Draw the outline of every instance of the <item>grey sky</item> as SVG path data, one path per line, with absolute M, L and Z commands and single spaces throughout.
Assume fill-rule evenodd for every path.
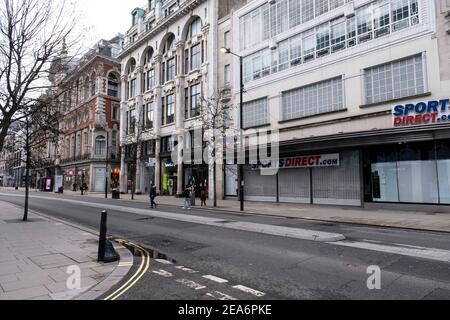
M 81 15 L 82 24 L 91 28 L 88 36 L 86 40 L 88 47 L 100 39 L 109 39 L 113 37 L 118 33 L 125 33 L 131 26 L 131 12 L 134 8 L 145 6 L 146 2 L 145 0 L 74 0 L 75 4 Z

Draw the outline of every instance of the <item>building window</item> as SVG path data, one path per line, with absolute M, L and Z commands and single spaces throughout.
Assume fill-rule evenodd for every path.
M 198 85 L 191 86 L 190 89 L 190 116 L 191 118 L 199 116 L 201 112 L 201 88 L 200 84 L 196 84 Z
M 265 48 L 244 58 L 244 78 L 245 82 L 256 80 L 268 75 L 276 73 L 345 49 L 350 48 L 362 43 L 383 37 L 408 27 L 414 26 L 419 24 L 418 0 L 394 0 L 390 2 L 377 1 L 355 10 L 355 15 L 350 17 L 344 17 L 330 21 L 279 42 L 276 48 L 272 50 Z M 344 1 L 331 1 L 327 2 L 308 0 L 302 1 L 300 5 L 298 0 L 280 0 L 273 4 L 266 4 L 241 18 L 239 33 L 242 51 L 273 37 L 273 33 L 277 33 L 286 28 L 282 20 L 291 19 L 290 26 L 298 24 L 299 18 L 303 23 L 325 12 L 343 5 Z M 290 9 L 285 15 L 285 6 L 285 2 Z M 281 17 L 277 16 L 278 11 L 283 13 Z
M 127 123 L 126 130 L 127 134 L 133 134 L 135 133 L 136 117 L 136 111 L 134 108 L 133 110 L 127 111 L 126 118 L 127 116 Z
M 345 4 L 345 0 L 278 0 L 271 3 L 267 3 L 257 8 L 241 17 L 239 22 L 240 26 L 240 38 L 241 50 L 250 48 L 258 44 L 262 41 L 275 37 L 280 34 L 303 23 L 311 20 Z
M 170 137 L 162 137 L 161 140 L 161 153 L 168 153 L 173 151 L 176 144 L 175 143 L 175 138 L 172 136 L 168 136 Z
M 231 68 L 229 64 L 224 66 L 224 84 L 225 86 L 229 86 L 231 82 Z
M 136 95 L 136 79 L 132 79 L 131 81 L 130 79 L 129 85 L 130 83 L 129 92 L 129 96 L 128 98 L 130 99 L 135 97 Z
M 119 107 L 115 105 L 113 105 L 112 108 L 112 120 L 115 121 L 119 121 Z
M 174 80 L 175 76 L 175 58 L 171 58 L 171 59 L 167 61 L 167 70 L 166 81 L 169 81 Z
M 245 129 L 258 126 L 269 124 L 269 117 L 268 100 L 269 99 L 265 98 L 260 99 L 244 103 L 243 108 L 243 126 Z
M 83 87 L 84 85 L 84 99 L 87 100 L 90 98 L 90 89 L 89 91 L 90 86 L 90 82 L 89 77 L 86 77 L 84 80 Z
M 201 64 L 201 47 L 199 43 L 191 48 L 191 70 L 194 70 L 200 68 Z
M 144 120 L 145 118 L 144 124 L 144 128 L 147 129 L 152 129 L 154 125 L 154 104 L 152 101 L 151 103 L 147 103 L 144 109 Z
M 150 90 L 154 88 L 156 84 L 155 71 L 156 70 L 152 69 L 147 72 L 147 90 Z
M 94 96 L 96 93 L 96 78 L 95 73 L 92 73 L 90 80 L 91 88 L 91 96 Z M 69 103 L 71 104 L 71 100 Z
M 202 19 L 198 18 L 191 23 L 190 30 L 190 34 L 191 38 L 196 36 L 200 34 L 201 34 L 201 20 Z
M 424 63 L 424 59 L 422 55 L 412 57 L 367 69 L 364 72 L 365 103 L 368 104 L 398 99 L 425 93 L 426 89 L 425 84 Z
M 104 136 L 98 136 L 95 140 L 95 154 L 96 156 L 105 155 L 106 153 L 106 140 Z
M 166 97 L 167 106 L 166 104 L 166 123 L 164 124 L 169 124 L 174 123 L 175 119 L 175 106 L 174 95 L 170 95 Z
M 119 83 L 118 79 L 116 75 L 112 73 L 110 73 L 108 77 L 108 96 L 115 97 L 117 98 L 119 95 Z
M 117 134 L 118 134 L 116 130 L 113 130 L 111 134 L 111 154 L 113 158 L 113 159 L 117 158 Z
M 283 121 L 301 118 L 342 110 L 344 107 L 343 84 L 343 79 L 341 77 L 325 81 L 288 91 L 282 93 L 282 119 Z

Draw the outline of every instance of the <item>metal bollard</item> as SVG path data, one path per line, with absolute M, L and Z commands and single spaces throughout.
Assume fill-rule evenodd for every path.
M 100 232 L 99 239 L 98 258 L 98 262 L 104 262 L 105 258 L 106 239 L 107 227 L 107 212 L 105 209 L 101 214 Z

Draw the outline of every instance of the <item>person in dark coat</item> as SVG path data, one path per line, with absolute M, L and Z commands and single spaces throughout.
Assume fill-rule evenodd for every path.
M 157 193 L 156 188 L 152 183 L 152 186 L 150 188 L 150 194 L 151 206 L 152 210 L 153 208 L 157 208 L 157 203 L 156 205 L 155 198 L 157 197 Z
M 201 204 L 202 208 L 204 205 L 206 208 L 207 204 L 206 202 L 207 198 L 207 193 L 206 188 L 202 188 L 200 196 L 201 200 Z

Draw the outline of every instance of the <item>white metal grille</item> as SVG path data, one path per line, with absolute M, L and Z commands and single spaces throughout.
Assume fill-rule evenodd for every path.
M 365 88 L 365 101 L 367 104 L 381 102 L 416 95 L 425 92 L 424 70 L 423 65 L 424 61 L 422 55 L 412 57 L 364 70 Z
M 303 87 L 282 93 L 282 120 L 288 120 L 306 117 L 329 112 L 337 111 L 344 108 L 343 89 L 343 79 L 340 77 Z

